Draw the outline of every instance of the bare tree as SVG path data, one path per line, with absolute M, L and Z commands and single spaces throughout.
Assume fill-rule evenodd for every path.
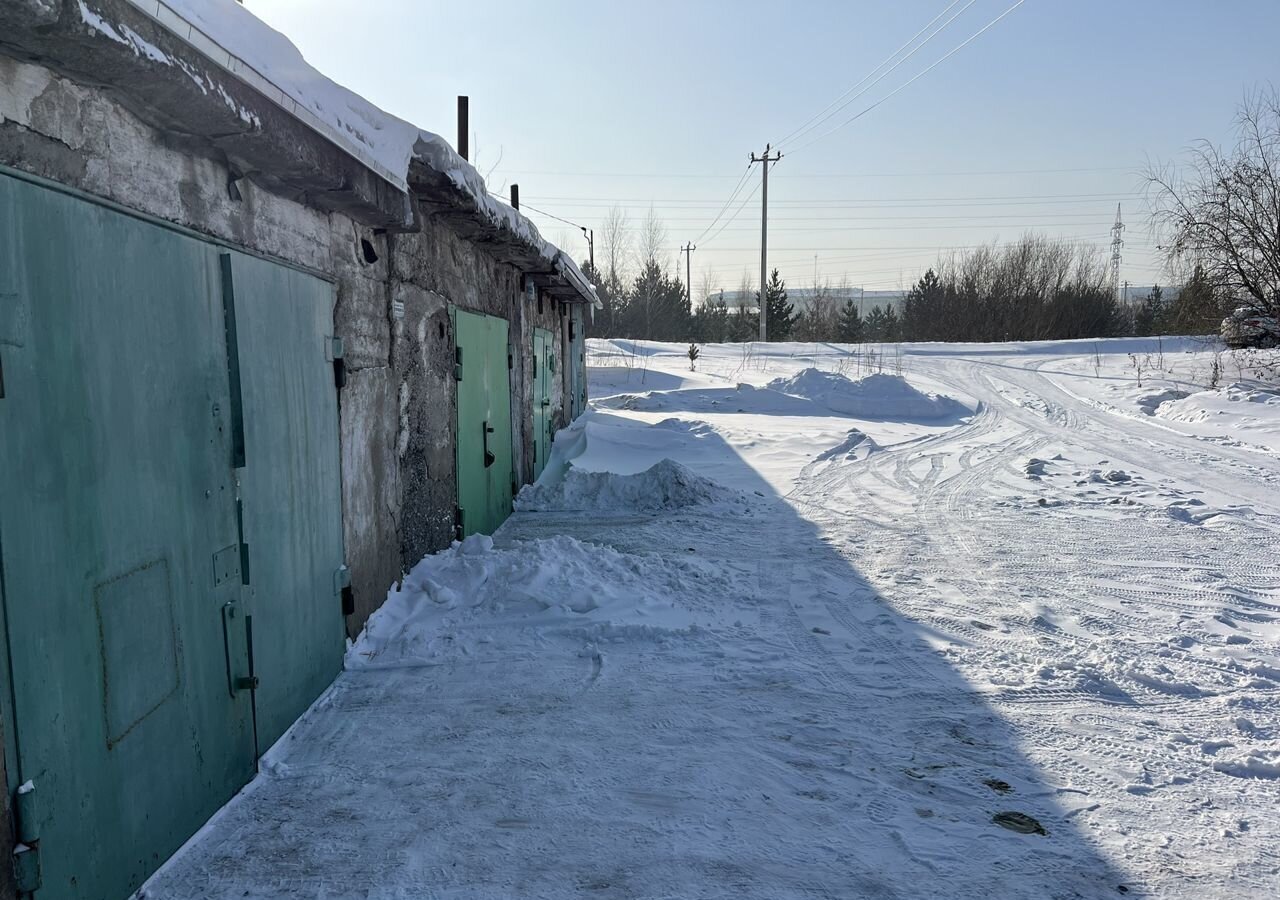
M 656 262 L 664 272 L 668 269 L 667 251 L 668 235 L 665 224 L 656 215 L 655 210 L 651 206 L 641 227 L 639 251 L 641 266 Z
M 632 235 L 627 214 L 620 206 L 614 205 L 609 209 L 601 226 L 599 239 L 601 251 L 601 260 L 604 266 L 603 274 L 612 285 L 622 285 L 627 279 L 632 247 Z
M 720 284 L 713 270 L 708 268 L 702 271 L 700 281 L 700 285 L 697 294 L 703 304 L 708 303 L 712 297 L 721 292 Z
M 741 309 L 747 307 L 755 308 L 756 302 L 753 296 L 755 291 L 753 276 L 750 269 L 744 269 L 738 288 L 738 301 L 737 306 Z
M 815 285 L 806 305 L 796 323 L 793 338 L 802 341 L 827 341 L 836 339 L 838 325 L 839 311 L 836 293 L 828 280 L 820 284 L 815 279 Z
M 1204 140 L 1192 148 L 1188 165 L 1182 172 L 1172 166 L 1154 167 L 1146 174 L 1155 223 L 1167 237 L 1162 245 L 1171 266 L 1199 265 L 1217 288 L 1272 315 L 1280 314 L 1280 94 L 1272 87 L 1247 96 L 1237 112 L 1237 144 L 1226 151 Z
M 500 144 L 497 156 L 492 165 L 482 169 L 482 156 L 478 133 L 473 132 L 472 143 L 473 152 L 471 162 L 474 168 L 481 174 L 487 186 L 502 162 L 503 156 L 503 148 Z M 494 194 L 505 194 L 508 182 L 505 178 L 496 189 L 489 188 Z

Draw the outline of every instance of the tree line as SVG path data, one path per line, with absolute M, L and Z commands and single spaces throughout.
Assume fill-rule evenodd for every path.
M 1031 234 L 1012 244 L 981 247 L 952 255 L 929 268 L 898 302 L 873 306 L 865 315 L 847 293 L 829 285 L 814 288 L 802 310 L 797 310 L 778 269 L 773 269 L 765 291 L 768 336 L 771 341 L 824 341 L 844 343 L 915 341 L 1019 341 L 1166 334 L 1202 334 L 1214 332 L 1233 302 L 1199 265 L 1178 291 L 1166 291 L 1157 285 L 1138 305 L 1120 302 L 1114 295 L 1106 259 L 1090 247 Z M 684 282 L 655 256 L 648 257 L 630 280 L 585 266 L 604 303 L 587 330 L 591 336 L 702 343 L 743 342 L 757 339 L 759 295 L 746 281 L 736 296 L 752 298 L 748 304 L 732 305 L 710 293 L 695 307 Z
M 950 255 L 926 270 L 896 304 L 879 305 L 863 316 L 853 301 L 830 287 L 816 289 L 801 311 L 789 299 L 785 281 L 775 268 L 764 290 L 769 339 L 842 342 L 879 341 L 992 341 L 1091 338 L 1133 335 L 1217 333 L 1223 317 L 1242 304 L 1264 315 L 1280 316 L 1280 93 L 1269 88 L 1247 97 L 1237 112 L 1237 144 L 1225 150 L 1205 143 L 1197 146 L 1187 167 L 1154 169 L 1148 173 L 1152 205 L 1170 270 L 1187 273 L 1175 291 L 1155 287 L 1137 305 L 1118 299 L 1107 261 L 1097 248 L 1033 234 L 1006 246 L 994 244 Z M 713 284 L 703 284 L 697 307 L 690 303 L 691 292 L 665 258 L 666 230 L 651 212 L 635 238 L 621 210 L 614 208 L 601 229 L 601 267 L 585 266 L 604 304 L 588 328 L 592 336 L 699 342 L 749 341 L 757 338 L 759 295 L 746 278 L 737 296 L 755 299 L 736 308 L 714 298 Z

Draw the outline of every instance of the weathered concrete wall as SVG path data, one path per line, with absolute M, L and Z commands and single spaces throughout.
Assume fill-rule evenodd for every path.
M 532 475 L 531 372 L 532 327 L 539 326 L 561 333 L 560 361 L 566 360 L 568 316 L 563 304 L 544 299 L 541 311 L 523 295 L 521 272 L 429 218 L 418 233 L 386 234 L 345 214 L 311 205 L 305 196 L 282 196 L 250 177 L 240 177 L 219 153 L 190 140 L 179 140 L 139 118 L 106 91 L 64 78 L 41 66 L 0 56 L 0 164 L 35 174 L 254 251 L 315 270 L 336 283 L 335 332 L 344 338 L 349 381 L 340 398 L 345 542 L 358 607 L 348 626 L 354 634 L 383 600 L 388 587 L 424 554 L 447 546 L 452 537 L 455 500 L 453 341 L 448 312 L 449 304 L 509 319 L 513 350 L 513 430 L 517 470 L 525 481 Z M 557 425 L 563 424 L 567 398 L 561 390 L 554 399 Z M 560 362 L 561 386 L 569 367 Z

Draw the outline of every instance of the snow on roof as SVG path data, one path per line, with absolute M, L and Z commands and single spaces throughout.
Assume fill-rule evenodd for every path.
M 442 138 L 388 113 L 314 69 L 286 36 L 272 29 L 235 0 L 128 0 L 128 2 L 237 78 L 245 82 L 406 193 L 410 166 L 416 162 L 441 174 L 473 200 L 477 213 L 495 226 L 506 229 L 545 258 L 559 274 L 599 305 L 594 289 L 569 256 L 542 237 L 535 225 L 513 208 L 490 195 L 480 174 Z M 140 50 L 137 43 L 121 37 L 81 2 L 81 16 L 97 29 Z

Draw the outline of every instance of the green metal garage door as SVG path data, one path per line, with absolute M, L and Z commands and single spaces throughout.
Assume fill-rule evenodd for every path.
M 264 752 L 335 678 L 341 668 L 345 635 L 340 594 L 343 557 L 338 415 L 334 383 L 332 331 L 334 292 L 330 283 L 286 267 L 240 253 L 223 253 L 224 290 L 234 301 L 239 391 L 243 406 L 245 465 L 239 472 L 249 575 L 247 609 L 251 615 L 255 673 L 260 684 L 255 696 L 258 746 Z
M 1 668 L 9 791 L 31 782 L 18 801 L 20 837 L 38 842 L 43 898 L 125 898 L 254 773 L 256 756 L 250 669 L 250 614 L 253 621 L 262 747 L 321 689 L 341 663 L 341 626 L 332 573 L 341 563 L 332 363 L 326 362 L 332 291 L 325 282 L 0 172 L 0 591 L 3 595 L 7 664 Z
M 551 394 L 555 380 L 555 335 L 547 329 L 535 328 L 533 339 L 534 380 L 533 393 L 533 432 L 535 455 L 533 475 L 535 479 L 542 473 L 548 461 L 553 427 L 551 411 Z
M 457 457 L 456 466 L 460 534 L 493 533 L 511 513 L 514 477 L 512 459 L 508 324 L 504 319 L 452 309 L 457 359 Z

